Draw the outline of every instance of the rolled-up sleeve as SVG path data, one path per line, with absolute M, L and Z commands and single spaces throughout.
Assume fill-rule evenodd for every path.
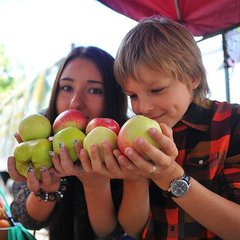
M 48 223 L 49 222 L 39 222 L 32 218 L 28 213 L 26 209 L 26 202 L 28 197 L 30 193 L 30 191 L 28 188 L 26 183 L 22 182 L 14 182 L 12 186 L 13 197 L 13 201 L 10 205 L 10 209 L 12 214 L 13 219 L 15 222 L 19 222 L 25 227 L 28 229 L 35 230 L 39 230 L 39 229 L 47 227 Z

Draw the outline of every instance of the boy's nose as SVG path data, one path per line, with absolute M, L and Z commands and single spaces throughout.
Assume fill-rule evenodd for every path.
M 138 105 L 139 110 L 138 108 L 140 114 L 142 115 L 146 115 L 147 114 L 151 111 L 153 110 L 153 105 L 149 102 L 147 101 L 149 100 L 143 100 L 139 102 L 139 107 Z

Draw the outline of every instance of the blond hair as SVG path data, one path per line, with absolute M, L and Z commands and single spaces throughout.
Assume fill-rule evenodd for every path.
M 167 18 L 154 16 L 155 17 L 146 18 L 140 21 L 134 28 L 130 30 L 122 41 L 117 52 L 114 67 L 115 75 L 119 83 L 124 87 L 124 81 L 129 77 L 131 77 L 137 81 L 137 70 L 140 65 L 144 66 L 153 70 L 162 72 L 172 76 L 176 79 L 184 83 L 189 86 L 190 81 L 198 80 L 200 83 L 194 94 L 194 98 L 198 97 L 201 101 L 209 93 L 209 89 L 206 78 L 206 73 L 202 61 L 201 53 L 196 42 L 191 34 L 186 29 L 184 26 Z

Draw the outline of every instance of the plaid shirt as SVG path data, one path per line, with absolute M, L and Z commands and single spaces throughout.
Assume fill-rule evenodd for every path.
M 184 168 L 186 172 L 204 186 L 214 192 L 236 203 L 240 203 L 240 106 L 236 104 L 232 104 L 225 102 L 222 103 L 215 101 L 206 100 L 202 105 L 192 103 L 181 121 L 173 128 L 174 136 L 174 140 L 179 151 L 176 161 Z M 167 198 L 162 195 L 162 190 L 153 183 L 150 186 L 151 215 L 150 219 L 143 232 L 142 239 L 149 240 L 159 240 L 163 239 L 170 240 L 178 240 L 182 239 L 186 240 L 203 239 L 220 239 L 196 221 L 178 206 L 175 203 L 171 198 Z

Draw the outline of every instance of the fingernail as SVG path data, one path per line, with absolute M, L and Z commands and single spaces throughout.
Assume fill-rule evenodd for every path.
M 137 144 L 141 145 L 141 143 L 142 145 L 144 141 L 143 138 L 137 138 Z
M 108 147 L 107 143 L 103 143 L 102 146 L 104 149 L 107 149 L 107 145 Z
M 73 145 L 77 145 L 78 141 L 79 140 L 75 139 L 73 141 Z
M 52 158 L 54 155 L 54 151 L 49 151 L 49 154 Z
M 64 143 L 60 142 L 59 144 L 59 148 L 62 149 L 64 148 Z
M 156 128 L 151 128 L 150 130 L 152 134 L 156 134 L 157 132 Z
M 41 168 L 40 166 L 40 171 L 42 172 L 46 172 L 47 168 L 46 170 L 46 167 L 42 166 Z
M 96 151 L 98 147 L 96 144 L 91 144 L 90 147 L 91 151 Z
M 124 151 L 127 156 L 131 156 L 133 153 L 131 149 L 130 148 L 126 148 L 125 151 Z
M 31 173 L 35 170 L 34 169 L 33 167 L 29 167 L 27 171 L 29 172 L 27 173 Z

